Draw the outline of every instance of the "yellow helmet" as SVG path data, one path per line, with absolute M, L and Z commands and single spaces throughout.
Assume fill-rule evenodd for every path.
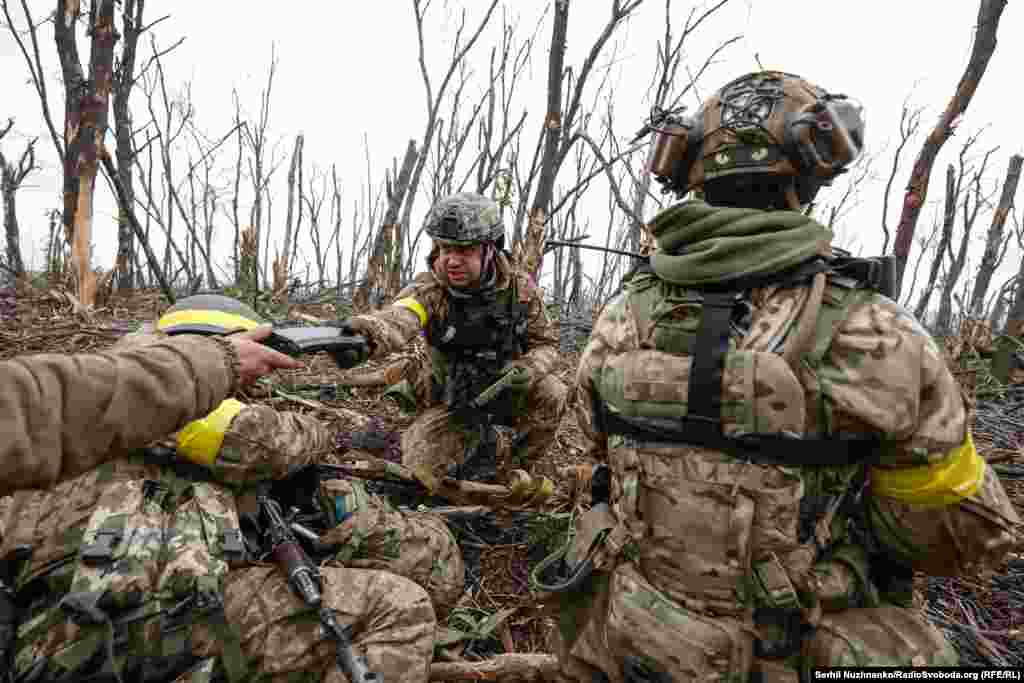
M 255 311 L 245 304 L 225 295 L 213 294 L 199 294 L 182 299 L 168 309 L 157 322 L 157 329 L 169 335 L 186 333 L 197 334 L 224 334 L 239 330 L 249 330 L 265 323 Z

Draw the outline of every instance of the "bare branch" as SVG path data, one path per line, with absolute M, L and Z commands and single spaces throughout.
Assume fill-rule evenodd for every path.
M 890 233 L 887 218 L 890 193 L 899 165 L 900 158 L 906 145 L 912 137 L 916 135 L 920 125 L 923 108 L 919 107 L 911 109 L 909 105 L 909 94 L 904 101 L 899 125 L 900 131 L 900 141 L 896 149 L 890 174 L 886 184 L 883 199 L 881 226 L 884 238 L 882 249 L 882 253 L 887 252 L 890 239 Z

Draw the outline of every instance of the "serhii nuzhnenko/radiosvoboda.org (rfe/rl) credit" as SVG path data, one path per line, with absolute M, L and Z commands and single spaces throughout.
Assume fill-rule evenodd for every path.
M 812 672 L 812 679 L 821 681 L 840 680 L 896 679 L 988 681 L 997 680 L 1021 680 L 1023 669 L 1015 668 L 934 668 L 830 668 L 820 669 L 814 668 Z

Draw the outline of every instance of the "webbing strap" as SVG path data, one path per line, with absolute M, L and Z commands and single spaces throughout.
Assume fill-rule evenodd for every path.
M 737 296 L 734 292 L 727 293 L 708 293 L 704 296 L 701 319 L 697 334 L 694 357 L 689 380 L 687 412 L 688 416 L 710 420 L 719 423 L 721 416 L 721 386 L 725 355 L 728 350 L 731 316 Z
M 869 462 L 879 459 L 880 441 L 877 437 L 860 435 L 833 435 L 826 438 L 804 438 L 782 434 L 754 434 L 738 437 L 725 436 L 721 431 L 721 422 L 690 416 L 679 419 L 628 417 L 606 411 L 602 419 L 607 432 L 630 436 L 646 442 L 683 443 L 721 451 L 754 463 L 796 466 L 831 466 Z

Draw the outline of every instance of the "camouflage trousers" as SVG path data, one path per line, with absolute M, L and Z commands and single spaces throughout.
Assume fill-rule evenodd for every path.
M 684 606 L 651 586 L 634 564 L 622 563 L 611 572 L 596 572 L 579 592 L 558 595 L 560 627 L 555 637 L 561 680 L 591 683 L 605 675 L 611 683 L 641 679 L 654 680 L 659 672 L 676 683 L 691 680 L 745 680 L 752 677 L 797 683 L 801 667 L 854 666 L 956 666 L 959 659 L 946 638 L 917 611 L 893 606 L 851 609 L 823 614 L 811 632 L 792 654 L 777 657 L 759 656 L 757 639 L 768 637 L 753 623 L 752 614 L 741 609 L 731 616 L 709 615 L 696 604 Z M 629 669 L 639 672 L 630 677 Z
M 429 471 L 436 477 L 444 476 L 450 466 L 462 464 L 471 435 L 455 423 L 451 412 L 444 405 L 433 405 L 419 415 L 402 436 L 403 464 L 412 469 Z M 559 378 L 549 375 L 540 379 L 530 390 L 525 403 L 530 408 L 523 414 L 519 415 L 511 426 L 520 438 L 525 440 L 525 463 L 516 463 L 511 466 L 526 466 L 540 457 L 552 442 L 564 411 L 567 388 Z M 508 465 L 512 450 L 509 439 L 499 439 L 498 462 Z
M 201 661 L 177 678 L 175 683 L 211 683 L 216 677 L 217 661 L 222 659 L 229 674 L 243 664 L 245 681 L 292 683 L 321 681 L 346 682 L 336 663 L 336 645 L 326 637 L 315 611 L 311 611 L 294 593 L 277 567 L 258 566 L 229 571 L 225 581 L 223 618 L 200 617 L 184 631 L 163 632 L 160 617 L 121 626 L 113 614 L 116 637 L 113 653 L 121 666 L 142 650 L 163 650 L 166 656 L 191 653 Z M 370 670 L 381 674 L 385 681 L 427 681 L 433 650 L 436 619 L 427 593 L 415 583 L 388 572 L 323 566 L 323 605 L 334 611 L 339 623 L 350 632 L 355 653 L 366 657 Z M 53 680 L 115 680 L 106 674 L 94 679 L 95 665 L 110 669 L 106 646 L 91 647 L 97 653 L 81 663 L 86 668 L 69 672 L 54 664 L 51 655 L 60 655 L 64 660 L 99 635 L 105 637 L 106 626 L 83 626 L 63 616 L 57 605 L 41 615 L 53 624 L 42 639 L 18 639 L 16 673 L 41 682 Z M 130 667 L 124 681 L 143 674 Z M 180 646 L 174 644 L 183 636 L 187 638 Z M 147 639 L 149 645 L 141 645 L 139 637 Z
M 336 662 L 336 647 L 325 635 L 316 615 L 295 595 L 280 572 L 275 567 L 253 567 L 228 573 L 225 592 L 225 611 L 228 623 L 240 636 L 242 653 L 248 661 L 249 675 L 263 681 L 285 682 L 316 681 L 347 683 Z M 410 581 L 391 573 L 371 570 L 324 567 L 322 571 L 324 586 L 323 605 L 335 611 L 341 625 L 352 632 L 353 646 L 357 653 L 365 656 L 370 670 L 381 675 L 384 681 L 427 681 L 432 656 L 435 631 L 435 616 L 429 598 L 424 590 Z M 219 642 L 213 641 L 194 649 L 203 657 L 217 656 Z M 187 674 L 178 680 L 183 682 L 192 680 Z
M 446 617 L 464 592 L 465 569 L 461 551 L 453 534 L 441 516 L 427 512 L 408 512 L 394 510 L 383 498 L 367 493 L 363 484 L 355 480 L 338 479 L 322 481 L 319 486 L 325 498 L 333 500 L 341 499 L 345 510 L 350 512 L 346 519 L 326 532 L 321 539 L 322 543 L 339 547 L 333 559 L 328 560 L 326 564 L 360 569 L 385 571 L 409 579 L 426 590 L 432 601 L 438 620 Z

